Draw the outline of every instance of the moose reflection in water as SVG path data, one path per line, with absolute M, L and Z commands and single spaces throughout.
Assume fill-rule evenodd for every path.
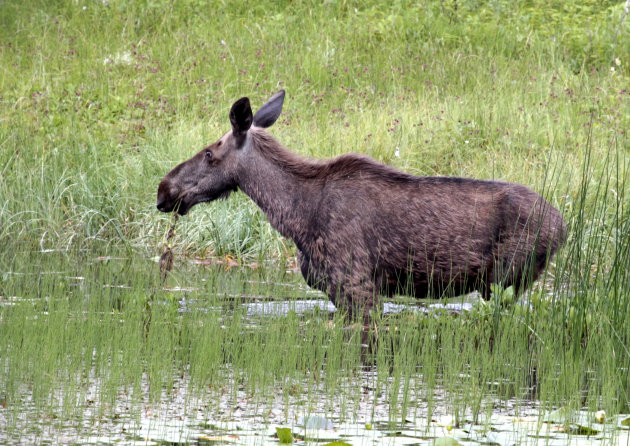
M 419 297 L 463 294 L 477 289 L 485 299 L 490 299 L 490 284 L 512 286 L 517 294 L 534 281 L 566 238 L 566 228 L 561 214 L 537 193 L 520 184 L 449 177 L 420 177 L 407 174 L 362 155 L 347 154 L 326 161 L 312 160 L 288 151 L 266 131 L 279 118 L 286 93 L 279 91 L 253 115 L 248 98 L 241 98 L 233 104 L 229 116 L 232 128 L 218 140 L 172 170 L 162 180 L 158 189 L 157 206 L 160 211 L 185 215 L 195 204 L 227 197 L 239 188 L 263 210 L 273 227 L 296 244 L 302 273 L 308 285 L 326 293 L 338 308 L 347 312 L 351 318 L 362 317 L 369 321 L 371 309 L 378 305 L 380 295 L 406 294 Z

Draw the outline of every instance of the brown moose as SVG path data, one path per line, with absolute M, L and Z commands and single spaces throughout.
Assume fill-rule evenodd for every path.
M 362 316 L 367 320 L 380 295 L 406 294 L 418 297 L 456 295 L 478 290 L 485 299 L 490 299 L 490 283 L 512 286 L 517 294 L 534 281 L 565 239 L 566 229 L 561 214 L 538 194 L 520 184 L 449 177 L 420 177 L 407 174 L 362 155 L 346 154 L 327 161 L 311 160 L 290 152 L 265 131 L 280 116 L 285 94 L 280 90 L 253 115 L 248 98 L 241 98 L 234 103 L 229 114 L 232 130 L 188 160 L 178 165 L 163 178 L 158 189 L 157 209 L 185 215 L 195 204 L 226 197 L 240 188 L 263 210 L 273 227 L 296 244 L 302 273 L 308 285 L 325 292 L 337 307 L 348 312 L 351 317 Z

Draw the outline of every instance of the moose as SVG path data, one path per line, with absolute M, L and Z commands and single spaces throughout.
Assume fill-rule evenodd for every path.
M 523 185 L 505 182 L 451 177 L 422 177 L 408 174 L 359 154 L 345 154 L 329 160 L 313 160 L 288 151 L 266 131 L 279 118 L 286 94 L 282 90 L 272 96 L 254 115 L 247 97 L 237 100 L 230 109 L 231 129 L 218 140 L 171 170 L 159 183 L 156 207 L 161 211 L 186 215 L 194 205 L 223 198 L 240 189 L 260 207 L 273 227 L 296 244 L 301 272 L 308 285 L 327 294 L 337 308 L 346 312 L 349 317 L 370 320 L 372 310 L 379 307 L 380 296 L 391 296 L 396 293 L 418 297 L 456 295 L 477 291 L 486 299 L 491 298 L 491 283 L 513 288 L 516 294 L 531 285 L 566 238 L 566 227 L 560 212 L 538 194 Z

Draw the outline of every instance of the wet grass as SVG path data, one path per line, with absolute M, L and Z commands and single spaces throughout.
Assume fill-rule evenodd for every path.
M 577 68 L 561 47 L 549 49 L 545 35 L 522 30 L 526 34 L 483 45 L 486 36 L 466 22 L 473 15 L 451 16 L 439 2 L 429 2 L 421 9 L 380 4 L 312 7 L 298 2 L 288 7 L 271 4 L 243 9 L 228 5 L 205 8 L 195 4 L 156 3 L 147 8 L 121 2 L 44 5 L 32 1 L 3 8 L 1 100 L 2 117 L 0 162 L 2 166 L 0 238 L 53 248 L 84 247 L 95 242 L 129 244 L 138 249 L 157 246 L 166 232 L 167 218 L 155 216 L 155 185 L 166 171 L 230 129 L 226 114 L 235 98 L 248 94 L 255 108 L 281 87 L 289 92 L 283 115 L 272 131 L 288 147 L 308 156 L 327 157 L 357 150 L 416 174 L 469 176 L 517 181 L 547 192 L 546 196 L 569 216 L 572 210 L 563 208 L 578 195 L 580 171 L 589 133 L 596 177 L 611 170 L 600 161 L 614 146 L 623 152 L 628 143 L 628 47 L 620 45 L 611 57 Z M 202 254 L 279 258 L 293 253 L 242 195 L 191 215 L 181 232 L 180 248 Z M 503 34 L 509 30 L 486 16 L 488 30 Z M 545 183 L 545 173 L 549 164 L 563 167 Z M 515 50 L 520 38 L 527 38 L 528 46 Z M 291 35 L 309 36 L 297 43 Z M 390 22 L 389 12 L 401 22 Z
M 545 409 L 604 411 L 610 416 L 630 412 L 630 223 L 628 201 L 630 102 L 627 22 L 615 36 L 622 6 L 600 1 L 586 16 L 579 11 L 538 16 L 524 5 L 505 7 L 505 1 L 475 7 L 472 2 L 425 2 L 420 5 L 342 2 L 203 6 L 197 2 L 61 2 L 50 4 L 32 1 L 0 5 L 0 332 L 0 441 L 18 443 L 27 425 L 32 439 L 50 438 L 66 428 L 73 439 L 100 423 L 116 430 L 115 420 L 124 413 L 125 424 L 146 417 L 147 408 L 166 403 L 197 410 L 205 420 L 238 418 L 245 404 L 257 423 L 294 424 L 297 416 L 334 414 L 335 420 L 399 426 L 404 419 L 418 424 L 448 414 L 455 428 L 471 421 L 482 427 L 499 410 L 543 416 Z M 497 287 L 493 303 L 474 302 L 470 311 L 454 313 L 448 309 L 387 314 L 376 320 L 370 348 L 363 347 L 360 330 L 311 304 L 304 314 L 299 303 L 324 297 L 309 290 L 295 271 L 294 247 L 272 230 L 254 204 L 241 194 L 198 208 L 179 221 L 171 242 L 176 266 L 163 283 L 157 264 L 173 220 L 155 210 L 156 187 L 162 174 L 228 130 L 227 112 L 234 99 L 248 94 L 255 108 L 281 87 L 288 91 L 283 114 L 271 132 L 289 148 L 307 156 L 328 157 L 355 150 L 417 175 L 455 175 L 521 182 L 539 191 L 565 215 L 570 238 L 541 281 L 518 302 Z M 569 27 L 586 17 L 599 25 L 586 43 Z M 295 309 L 268 314 L 286 302 Z M 553 2 L 540 2 L 539 9 L 554 8 Z
M 567 416 L 580 409 L 592 414 L 602 409 L 612 416 L 627 412 L 628 327 L 622 315 L 616 320 L 612 310 L 624 312 L 614 297 L 604 300 L 592 291 L 583 305 L 575 297 L 577 287 L 548 291 L 542 284 L 524 300 L 514 304 L 508 291 L 496 290 L 495 300 L 485 303 L 473 297 L 471 311 L 454 311 L 440 305 L 421 312 L 386 313 L 374 324 L 370 349 L 362 344 L 362 329 L 308 302 L 325 297 L 307 290 L 296 272 L 265 268 L 231 267 L 227 264 L 199 265 L 179 260 L 164 286 L 156 259 L 110 251 L 101 257 L 92 251 L 16 253 L 3 265 L 1 315 L 3 421 L 7 427 L 5 441 L 13 442 L 22 437 L 25 423 L 30 423 L 29 438 L 44 439 L 52 433 L 74 426 L 67 435 L 82 442 L 93 423 L 104 423 L 100 434 L 116 436 L 116 419 L 124 411 L 127 424 L 149 408 L 171 401 L 186 415 L 193 404 L 210 419 L 239 420 L 245 404 L 261 426 L 271 422 L 294 426 L 297 418 L 315 414 L 331 417 L 337 423 L 382 423 L 393 427 L 407 419 L 418 429 L 436 417 L 448 415 L 455 429 L 471 423 L 480 426 L 500 410 L 516 416 L 539 407 L 539 422 L 553 408 L 564 407 Z M 307 312 L 301 310 L 300 302 L 307 303 Z

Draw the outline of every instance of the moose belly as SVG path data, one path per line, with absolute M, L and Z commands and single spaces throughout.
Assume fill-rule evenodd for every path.
M 437 298 L 457 296 L 481 289 L 485 282 L 483 270 L 469 270 L 463 271 L 459 270 L 437 269 L 426 269 L 381 271 L 376 277 L 381 277 L 378 284 L 381 295 L 391 296 L 395 294 L 411 296 L 419 298 Z

